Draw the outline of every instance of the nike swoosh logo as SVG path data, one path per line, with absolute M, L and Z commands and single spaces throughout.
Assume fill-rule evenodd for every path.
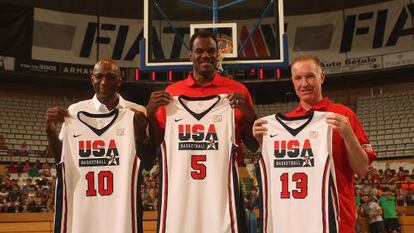
M 79 134 L 77 135 L 73 135 L 73 138 L 76 138 L 82 135 L 83 134 Z
M 182 118 L 178 119 L 173 120 L 176 122 L 178 122 L 184 119 Z
M 271 139 L 272 138 L 276 136 L 280 134 L 273 134 L 275 135 L 270 135 Z

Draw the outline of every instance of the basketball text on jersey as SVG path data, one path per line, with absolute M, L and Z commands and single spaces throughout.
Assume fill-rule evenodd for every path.
M 62 147 L 62 157 L 60 162 L 57 166 L 57 181 L 56 194 L 54 232 L 66 233 L 70 232 L 75 233 L 91 232 L 110 233 L 116 232 L 129 233 L 142 232 L 142 211 L 140 197 L 140 175 L 140 156 L 136 154 L 133 121 L 135 113 L 127 109 L 115 109 L 109 113 L 97 114 L 76 110 L 76 104 L 70 112 L 71 117 L 65 118 L 65 128 Z
M 298 117 L 286 117 L 280 114 L 263 117 L 268 123 L 264 126 L 269 130 L 263 135 L 262 156 L 259 162 L 258 179 L 261 199 L 260 208 L 262 219 L 261 232 L 269 233 L 273 232 L 306 233 L 322 232 L 327 233 L 338 233 L 339 206 L 336 183 L 334 164 L 332 157 L 332 130 L 326 122 L 325 118 L 328 113 L 314 111 L 304 116 Z M 296 223 L 300 220 L 301 224 Z
M 166 127 L 160 162 L 161 184 L 160 188 L 161 198 L 159 225 L 158 233 L 209 233 L 213 232 L 230 233 L 242 233 L 241 221 L 244 210 L 238 205 L 241 201 L 237 170 L 234 151 L 234 112 L 224 94 L 204 97 L 194 98 L 183 96 L 176 96 L 166 107 Z
M 119 154 L 116 143 L 115 139 L 105 140 L 81 140 L 78 142 L 79 152 L 79 167 L 105 166 L 116 166 L 120 164 L 119 158 Z
M 314 158 L 313 151 L 311 146 L 310 139 L 303 140 L 274 140 L 274 167 L 314 167 Z
M 218 150 L 218 139 L 215 125 L 213 124 L 204 125 L 200 124 L 178 124 L 178 133 L 179 131 L 178 138 L 179 150 Z

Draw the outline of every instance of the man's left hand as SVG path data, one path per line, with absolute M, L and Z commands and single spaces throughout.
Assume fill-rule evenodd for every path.
M 344 140 L 354 135 L 351 125 L 350 125 L 348 117 L 344 116 L 340 114 L 335 113 L 331 113 L 326 117 L 326 121 L 331 128 L 339 133 Z
M 129 109 L 134 112 L 134 126 L 135 140 L 140 143 L 146 139 L 147 137 L 147 132 L 148 120 L 144 113 L 136 110 L 132 108 Z
M 230 104 L 232 108 L 239 108 L 243 113 L 247 121 L 252 122 L 255 120 L 256 116 L 253 108 L 248 99 L 244 94 L 238 92 L 234 92 L 230 94 L 226 97 L 229 99 Z

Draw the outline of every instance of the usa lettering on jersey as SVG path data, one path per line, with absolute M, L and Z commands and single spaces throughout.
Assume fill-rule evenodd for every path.
M 140 218 L 142 210 L 140 203 L 138 173 L 140 166 L 140 158 L 136 156 L 133 123 L 134 112 L 127 109 L 117 109 L 105 114 L 96 114 L 80 111 L 71 113 L 71 117 L 65 119 L 66 128 L 63 140 L 61 162 L 57 165 L 58 171 L 58 179 L 56 191 L 56 204 L 54 231 L 63 233 L 72 232 L 99 232 L 103 233 L 122 232 L 129 233 L 142 232 L 142 223 Z M 106 120 L 102 128 L 97 128 L 95 122 L 102 119 Z M 108 214 L 113 215 L 110 221 L 101 221 L 107 218 Z
M 234 150 L 234 112 L 224 94 L 206 97 L 194 98 L 183 96 L 176 96 L 166 107 L 166 124 L 165 135 L 160 162 L 160 171 L 162 175 L 160 191 L 162 195 L 160 213 L 159 233 L 191 233 L 195 232 L 202 233 L 218 232 L 229 233 L 243 232 L 239 226 L 239 220 L 244 210 L 237 205 L 240 200 L 238 178 Z M 184 224 L 182 219 L 186 219 Z
M 268 132 L 263 136 L 262 157 L 259 162 L 259 185 L 262 202 L 260 207 L 262 219 L 261 232 L 311 233 L 315 232 L 332 233 L 338 232 L 338 224 L 339 208 L 333 159 L 331 150 L 332 132 L 325 120 L 326 113 L 314 111 L 302 117 L 287 118 L 281 114 L 271 115 L 263 118 L 267 121 Z M 302 224 L 296 224 L 299 218 Z

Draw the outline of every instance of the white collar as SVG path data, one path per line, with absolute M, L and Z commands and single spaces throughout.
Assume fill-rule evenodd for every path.
M 108 108 L 98 100 L 96 94 L 95 94 L 92 99 L 92 103 L 95 109 L 99 112 L 100 112 L 104 113 L 109 112 Z M 121 95 L 117 94 L 119 101 L 117 106 L 115 107 L 121 109 L 126 107 L 126 105 L 125 101 L 122 97 Z

